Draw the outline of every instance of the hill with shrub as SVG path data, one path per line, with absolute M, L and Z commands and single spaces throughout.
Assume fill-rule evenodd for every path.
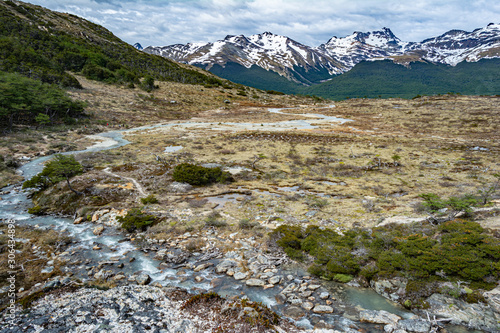
M 195 67 L 179 64 L 164 58 L 144 53 L 122 41 L 105 28 L 74 15 L 54 12 L 42 7 L 18 1 L 1 1 L 0 5 L 0 73 L 2 77 L 0 88 L 1 95 L 7 95 L 19 85 L 13 85 L 12 77 L 1 72 L 14 73 L 55 87 L 40 86 L 38 93 L 61 95 L 65 95 L 59 88 L 81 88 L 80 83 L 71 73 L 80 73 L 89 79 L 132 87 L 136 85 L 143 86 L 147 92 L 151 88 L 151 80 L 169 81 L 190 84 L 200 84 L 210 87 L 232 85 L 226 81 Z M 32 96 L 27 94 L 20 97 L 19 102 L 9 98 L 2 99 L 0 107 L 1 127 L 11 127 L 14 123 L 23 124 L 34 123 L 40 108 L 24 103 Z M 52 103 L 48 112 L 41 112 L 51 116 L 51 120 L 55 120 L 59 114 L 67 110 L 66 106 L 55 107 Z M 37 85 L 33 82 L 19 79 L 22 84 L 26 84 L 28 90 Z M 75 105 L 75 112 L 80 109 Z M 13 116 L 12 112 L 20 112 Z

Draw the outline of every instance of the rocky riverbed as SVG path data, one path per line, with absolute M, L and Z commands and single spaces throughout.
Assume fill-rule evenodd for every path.
M 100 261 L 84 260 L 75 248 L 52 257 L 45 270 L 53 270 L 52 263 L 60 263 L 62 274 L 21 293 L 22 297 L 41 293 L 46 295 L 35 301 L 29 311 L 16 317 L 15 328 L 30 332 L 39 332 L 48 329 L 58 332 L 73 327 L 75 332 L 85 332 L 104 327 L 114 332 L 150 331 L 155 332 L 208 332 L 218 325 L 207 327 L 207 320 L 180 310 L 190 296 L 185 290 L 195 293 L 215 291 L 227 300 L 246 299 L 261 302 L 287 319 L 285 326 L 276 326 L 277 331 L 292 332 L 299 329 L 321 332 L 356 332 L 366 330 L 374 332 L 426 332 L 443 330 L 444 325 L 449 323 L 491 332 L 498 331 L 500 292 L 498 288 L 485 294 L 486 303 L 469 304 L 447 295 L 433 294 L 428 299 L 430 307 L 425 313 L 412 314 L 401 309 L 391 311 L 368 309 L 356 304 L 346 302 L 344 288 L 356 288 L 323 281 L 309 275 L 296 266 L 277 248 L 262 248 L 261 242 L 240 232 L 229 235 L 213 227 L 202 231 L 190 232 L 164 239 L 151 238 L 147 233 L 124 237 L 122 243 L 130 242 L 158 267 L 158 272 L 138 270 L 128 252 Z M 115 231 L 116 217 L 125 214 L 124 210 L 106 209 L 91 213 L 91 223 L 78 216 L 73 222 L 75 226 L 86 225 L 95 237 L 92 250 L 96 253 L 110 250 L 98 240 Z M 405 279 L 372 281 L 372 288 L 387 299 L 397 300 L 405 286 Z M 185 296 L 177 298 L 171 296 L 175 290 Z M 194 251 L 193 244 L 199 244 Z

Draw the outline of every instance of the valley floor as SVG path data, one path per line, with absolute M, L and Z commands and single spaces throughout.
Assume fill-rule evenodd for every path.
M 499 181 L 495 174 L 500 173 L 500 105 L 498 97 L 460 96 L 438 96 L 413 99 L 360 99 L 331 103 L 318 103 L 311 99 L 294 96 L 274 96 L 255 91 L 252 98 L 243 98 L 235 92 L 205 90 L 201 87 L 164 85 L 150 96 L 142 96 L 136 91 L 108 87 L 82 80 L 85 90 L 73 93 L 74 97 L 89 100 L 89 110 L 100 122 L 69 132 L 66 137 L 56 134 L 51 137 L 40 136 L 39 141 L 23 140 L 18 144 L 8 138 L 3 138 L 2 152 L 28 159 L 61 147 L 52 142 L 57 139 L 63 150 L 74 150 L 101 139 L 88 135 L 108 130 L 119 131 L 130 144 L 114 149 L 76 155 L 77 160 L 85 167 L 85 173 L 72 179 L 72 186 L 87 195 L 74 199 L 63 181 L 34 200 L 44 213 L 76 214 L 91 223 L 94 212 L 114 208 L 117 212 L 137 206 L 159 217 L 162 221 L 136 237 L 138 244 L 172 244 L 186 251 L 196 252 L 206 246 L 206 238 L 191 236 L 207 229 L 217 230 L 218 239 L 217 248 L 227 253 L 252 238 L 252 247 L 270 251 L 268 232 L 283 224 L 302 226 L 316 225 L 342 231 L 355 227 L 374 227 L 391 223 L 407 223 L 426 220 L 429 216 L 422 206 L 421 194 L 432 193 L 444 198 L 466 194 L 483 195 Z M 172 179 L 173 166 L 184 162 L 209 166 L 219 166 L 233 175 L 234 182 L 203 187 L 194 187 L 176 183 Z M 491 192 L 487 200 L 490 204 L 474 215 L 476 221 L 498 235 L 500 228 L 499 192 Z M 159 202 L 144 205 L 140 198 L 153 195 Z

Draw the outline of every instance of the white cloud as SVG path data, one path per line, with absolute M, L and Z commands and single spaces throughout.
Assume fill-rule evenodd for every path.
M 277 34 L 285 35 L 302 43 L 313 46 L 323 43 L 333 36 L 342 37 L 350 34 L 354 31 L 370 31 L 388 27 L 401 39 L 407 41 L 418 41 L 439 35 L 451 29 L 471 30 L 485 26 L 491 22 L 499 23 L 500 5 L 497 0 L 481 0 L 477 1 L 461 0 L 418 0 L 412 1 L 390 0 L 317 0 L 313 1 L 291 0 L 121 0 L 31 0 L 31 2 L 55 10 L 73 13 L 103 25 L 119 37 L 130 43 L 140 42 L 143 46 L 152 45 L 167 45 L 177 43 L 217 41 L 229 34 L 242 34 L 249 35 L 270 31 Z

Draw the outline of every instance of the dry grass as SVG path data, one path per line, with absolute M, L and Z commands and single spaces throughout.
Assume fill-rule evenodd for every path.
M 47 264 L 52 254 L 62 253 L 71 241 L 70 237 L 60 234 L 53 230 L 42 230 L 30 227 L 20 226 L 16 226 L 15 231 L 15 236 L 17 240 L 15 244 L 16 253 L 15 258 L 16 267 L 12 270 L 8 264 L 8 238 L 7 225 L 1 224 L 0 229 L 3 233 L 0 237 L 0 288 L 8 284 L 7 279 L 10 275 L 9 271 L 15 271 L 15 281 L 17 289 L 29 290 L 33 286 L 38 283 L 42 283 L 47 279 L 54 276 L 61 275 L 61 268 L 63 264 L 59 261 L 53 262 L 54 270 L 50 273 L 41 273 L 41 271 Z M 0 294 L 1 304 L 5 301 L 7 294 Z

